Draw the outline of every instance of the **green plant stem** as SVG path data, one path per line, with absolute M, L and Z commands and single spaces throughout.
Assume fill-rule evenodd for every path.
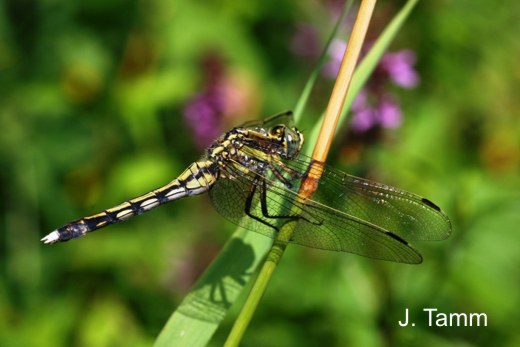
M 265 261 L 263 264 L 246 301 L 223 347 L 233 347 L 238 346 L 251 320 L 273 274 L 286 248 L 289 239 L 293 232 L 294 227 L 297 223 L 288 223 L 280 230 L 277 238 L 269 252 Z

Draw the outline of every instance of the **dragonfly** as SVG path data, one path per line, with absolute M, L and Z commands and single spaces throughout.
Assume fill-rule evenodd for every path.
M 430 241 L 447 239 L 451 232 L 451 223 L 446 214 L 430 200 L 391 186 L 350 175 L 325 164 L 318 165 L 321 174 L 316 190 L 309 198 L 301 199 L 298 193 L 303 181 L 317 170 L 311 158 L 301 153 L 304 136 L 293 124 L 293 114 L 289 111 L 269 118 L 263 121 L 251 121 L 230 130 L 214 141 L 201 159 L 193 163 L 173 181 L 159 188 L 96 214 L 73 221 L 53 231 L 41 239 L 46 245 L 82 237 L 98 229 L 127 220 L 171 201 L 208 192 L 214 207 L 222 215 L 235 224 L 274 239 L 286 223 L 296 223 L 289 242 L 313 248 L 352 253 L 371 258 L 403 263 L 417 264 L 422 262 L 422 256 L 408 241 Z

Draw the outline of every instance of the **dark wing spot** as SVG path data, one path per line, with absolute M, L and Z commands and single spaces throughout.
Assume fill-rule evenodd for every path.
M 405 240 L 399 236 L 391 232 L 386 232 L 387 235 L 391 237 L 404 244 L 409 245 L 409 243 Z
M 440 212 L 442 210 L 439 207 L 429 200 L 424 198 L 422 198 L 421 201 L 428 206 Z

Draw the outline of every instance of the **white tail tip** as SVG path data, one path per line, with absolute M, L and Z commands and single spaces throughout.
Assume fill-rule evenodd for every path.
M 50 233 L 46 236 L 41 239 L 42 242 L 44 242 L 44 244 L 52 244 L 58 242 L 60 238 L 60 235 L 58 231 L 56 230 Z

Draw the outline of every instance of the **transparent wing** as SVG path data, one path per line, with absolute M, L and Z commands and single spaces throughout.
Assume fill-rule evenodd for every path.
M 272 238 L 276 238 L 276 233 L 290 217 L 299 215 L 291 210 L 292 202 L 294 199 L 295 193 L 283 186 L 283 183 L 276 179 L 265 179 L 265 188 L 262 182 L 263 177 L 252 171 L 245 173 L 233 166 L 229 166 L 224 169 L 229 176 L 234 177 L 233 179 L 221 178 L 217 181 L 209 192 L 210 198 L 216 210 L 227 219 L 240 226 L 267 236 Z M 263 189 L 265 192 L 265 204 L 267 211 L 262 211 L 262 206 L 261 202 Z M 270 217 L 268 216 L 286 216 L 289 218 L 284 218 Z M 251 218 L 252 215 L 257 218 Z
M 451 234 L 451 224 L 449 219 L 441 209 L 429 200 L 417 195 L 388 185 L 349 175 L 341 171 L 325 165 L 324 170 L 319 182 L 318 188 L 312 196 L 312 201 L 322 205 L 328 206 L 350 218 L 356 218 L 377 226 L 382 229 L 390 231 L 407 240 L 444 240 Z M 272 163 L 279 171 L 291 170 L 302 176 L 307 173 L 310 165 L 311 159 L 301 154 L 297 158 L 289 160 L 279 159 L 280 164 Z
M 451 232 L 451 223 L 445 213 L 437 206 L 429 200 L 417 195 L 391 186 L 346 174 L 329 166 L 325 165 L 317 190 L 312 196 L 313 201 L 327 205 L 345 214 L 378 226 L 383 229 L 388 230 L 408 240 L 442 240 L 448 238 Z M 292 169 L 301 172 L 309 166 L 310 159 L 301 154 L 297 160 L 286 161 L 286 165 Z
M 295 228 L 295 232 L 290 242 L 319 249 L 348 252 L 372 258 L 397 262 L 414 264 L 422 262 L 422 255 L 404 240 L 393 233 L 374 225 L 319 204 L 315 201 L 308 201 L 305 207 L 314 217 L 323 221 L 321 225 L 310 223 L 304 220 L 300 220 Z
M 295 200 L 300 181 L 296 180 L 293 173 L 284 172 L 285 182 L 273 177 L 272 173 L 267 173 L 267 177 L 260 177 L 265 183 L 265 187 L 259 186 L 258 173 L 250 172 L 246 174 L 230 165 L 226 169 L 235 179 L 220 179 L 209 193 L 215 207 L 219 213 L 236 224 L 272 238 L 276 237 L 276 231 L 286 222 L 298 216 L 296 229 L 291 242 L 309 247 L 330 250 L 348 252 L 379 259 L 408 263 L 420 263 L 422 259 L 419 253 L 405 241 L 396 235 L 378 226 L 336 210 L 317 201 L 307 201 L 306 205 Z M 242 218 L 247 215 L 244 207 L 251 193 L 251 189 L 255 189 L 251 202 L 249 213 L 257 218 Z M 262 211 L 262 191 L 265 191 L 266 211 Z M 287 187 L 287 182 L 293 183 L 291 187 Z
M 245 122 L 240 126 L 245 127 L 258 127 L 269 128 L 273 126 L 283 124 L 289 126 L 293 126 L 294 124 L 293 114 L 292 111 L 284 111 L 286 112 L 279 113 L 262 120 L 254 120 Z

